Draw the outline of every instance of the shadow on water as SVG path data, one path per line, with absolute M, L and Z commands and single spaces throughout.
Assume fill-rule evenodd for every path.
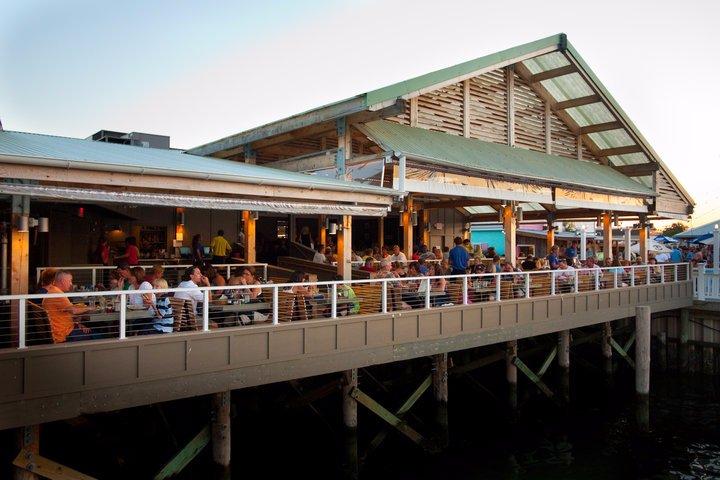
M 538 394 L 534 386 L 521 378 L 520 393 L 521 413 L 517 421 L 510 422 L 503 403 L 503 371 L 498 367 L 484 370 L 478 379 L 497 379 L 484 385 L 498 397 L 477 391 L 461 379 L 451 378 L 449 407 L 450 445 L 446 451 L 432 456 L 396 433 L 389 434 L 384 444 L 362 465 L 360 479 L 472 479 L 483 478 L 538 479 L 676 478 L 687 479 L 720 479 L 720 427 L 719 417 L 720 383 L 708 376 L 653 375 L 650 400 L 651 432 L 641 434 L 635 426 L 633 373 L 622 368 L 615 378 L 613 390 L 608 389 L 599 370 L 577 368 L 573 369 L 571 406 L 562 408 Z M 233 393 L 232 478 L 301 476 L 316 479 L 339 479 L 344 446 L 339 394 L 334 394 L 308 407 L 286 408 L 286 404 L 296 397 L 284 383 Z M 182 444 L 194 436 L 209 419 L 209 399 L 199 398 L 188 401 L 164 404 L 162 416 L 155 407 L 142 407 L 70 422 L 57 422 L 43 426 L 43 454 L 99 478 L 151 478 Z M 358 441 L 360 456 L 383 424 L 360 406 Z M 427 392 L 416 406 L 408 422 L 422 433 L 430 431 L 433 405 Z M 211 479 L 210 451 L 208 447 L 177 479 Z M 374 392 L 389 407 L 397 407 L 418 383 L 414 378 L 395 395 Z M 3 432 L 2 445 L 12 445 L 9 432 Z M 557 385 L 549 372 L 548 384 Z M 8 466 L 8 454 L 1 459 Z

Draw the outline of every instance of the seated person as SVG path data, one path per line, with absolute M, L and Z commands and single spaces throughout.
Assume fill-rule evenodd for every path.
M 168 293 L 158 293 L 156 304 L 157 315 L 154 319 L 152 327 L 155 333 L 172 333 L 174 321 Z M 153 289 L 165 289 L 169 288 L 167 280 L 163 278 L 155 278 L 152 283 Z
M 431 283 L 430 285 L 431 293 L 434 293 L 431 298 L 433 306 L 438 306 L 450 303 L 450 298 L 447 292 L 447 280 L 441 276 L 438 265 L 430 265 L 428 276 L 431 277 Z
M 528 255 L 522 263 L 521 265 L 522 271 L 530 271 L 535 270 L 536 266 L 535 258 L 531 255 Z
M 337 316 L 344 316 L 352 314 L 357 314 L 360 310 L 360 302 L 351 285 L 345 284 L 338 284 L 337 289 L 337 295 L 340 297 L 346 298 L 352 301 L 352 303 L 337 306 Z M 339 275 L 335 275 L 333 279 L 336 281 L 344 281 L 343 277 Z
M 374 259 L 372 256 L 368 256 L 365 260 L 364 264 L 360 268 L 360 270 L 365 271 L 372 273 L 376 271 L 374 267 Z
M 375 277 L 379 279 L 386 278 L 397 278 L 397 274 L 393 270 L 393 264 L 388 258 L 381 260 L 380 265 L 380 269 Z
M 66 297 L 60 297 L 56 298 L 44 298 L 41 306 L 46 310 L 51 330 L 53 343 L 63 343 L 67 341 L 75 341 L 95 338 L 90 328 L 83 325 L 75 316 L 81 315 L 90 311 L 91 307 L 75 305 Z M 72 273 L 61 270 L 56 273 L 53 283 L 47 286 L 47 293 L 51 294 L 66 293 L 72 289 Z
M 324 253 L 325 249 L 324 245 L 318 245 L 317 250 L 315 253 L 312 262 L 317 263 L 323 264 L 327 263 L 327 259 Z
M 158 316 L 156 308 L 156 298 L 154 293 L 137 294 L 128 294 L 127 301 L 129 306 L 146 306 L 149 316 Z M 131 275 L 128 280 L 132 290 L 152 290 L 152 284 L 145 280 L 146 275 L 143 267 L 136 266 L 131 269 Z M 150 330 L 148 319 L 137 319 L 132 321 L 128 321 L 128 332 L 142 332 Z
M 179 288 L 187 288 L 193 290 L 174 293 L 174 297 L 189 300 L 191 301 L 193 311 L 197 311 L 197 306 L 198 302 L 202 302 L 204 298 L 203 292 L 199 289 L 199 285 L 210 287 L 210 282 L 208 278 L 202 274 L 201 269 L 195 266 L 191 266 L 186 268 L 182 276 L 182 280 L 178 287 Z
M 567 293 L 572 291 L 574 287 L 575 275 L 575 268 L 568 265 L 568 261 L 565 259 L 560 259 L 558 265 L 558 273 L 556 277 L 560 285 L 560 291 L 563 293 Z
M 54 283 L 55 277 L 57 273 L 57 269 L 53 268 L 46 268 L 41 274 L 38 283 L 39 287 L 37 290 L 37 294 L 44 294 L 48 293 L 48 287 Z
M 262 290 L 260 286 L 261 284 L 250 267 L 245 266 L 239 268 L 239 275 L 231 278 L 229 285 L 257 285 L 257 288 L 245 289 L 233 289 L 233 296 L 242 296 L 247 294 L 250 300 L 257 300 L 261 296 Z

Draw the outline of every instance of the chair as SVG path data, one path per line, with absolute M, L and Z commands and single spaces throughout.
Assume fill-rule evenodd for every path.
M 513 298 L 513 281 L 507 281 L 501 280 L 500 291 L 500 299 L 505 300 Z
M 381 312 L 381 306 L 382 286 L 379 284 L 359 284 L 353 285 L 353 289 L 360 302 L 360 308 L 358 314 L 362 315 L 365 314 L 375 314 Z
M 579 274 L 578 285 L 580 292 L 584 292 L 591 291 L 595 289 L 595 276 L 593 271 L 589 273 L 585 273 Z
M 35 345 L 46 344 L 53 343 L 50 323 L 45 309 L 38 304 L 31 301 L 27 301 L 26 316 L 27 321 L 26 326 L 26 345 L 30 346 Z
M 549 273 L 547 274 L 537 274 L 531 275 L 531 282 L 530 286 L 531 292 L 531 297 L 535 297 L 548 296 L 551 294 L 551 275 L 553 275 Z
M 643 268 L 637 268 L 634 270 L 635 276 L 635 284 L 636 286 L 645 285 L 647 282 L 647 269 Z
M 177 332 L 178 331 L 199 330 L 199 326 L 197 322 L 197 317 L 191 300 L 173 297 L 170 297 L 169 299 L 173 314 L 173 331 Z
M 463 305 L 463 288 L 462 286 L 464 281 L 470 281 L 464 278 L 459 281 L 448 282 L 446 289 L 450 301 L 456 305 Z
M 278 321 L 282 322 L 286 322 L 304 320 L 308 320 L 307 305 L 304 296 L 293 292 L 283 291 L 278 291 Z

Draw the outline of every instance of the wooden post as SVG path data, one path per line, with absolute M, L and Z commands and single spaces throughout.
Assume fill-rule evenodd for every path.
M 545 142 L 545 153 L 550 154 L 552 153 L 551 134 L 551 128 L 552 124 L 551 120 L 552 116 L 551 107 L 549 102 L 545 100 L 544 105 L 545 109 L 544 120 Z
M 639 235 L 639 255 L 645 263 L 648 263 L 648 239 L 649 235 L 648 228 L 645 223 L 641 221 L 641 225 L 638 233 Z
M 413 200 L 411 195 L 408 195 L 405 200 L 405 208 L 401 215 L 402 215 L 403 236 L 403 250 L 408 260 L 412 259 L 413 249 L 413 229 L 412 222 Z
M 244 159 L 245 163 L 252 164 L 256 164 L 256 154 L 255 150 L 253 150 L 250 144 L 245 144 L 244 147 Z
M 378 248 L 382 249 L 382 247 L 384 244 L 384 217 L 380 217 L 378 220 L 378 238 L 377 240 L 378 244 Z
M 516 232 L 517 228 L 515 211 L 511 203 L 503 208 L 503 229 L 505 233 L 505 261 L 510 263 L 516 268 L 517 255 L 516 240 Z
M 626 227 L 624 232 L 625 256 L 625 260 L 630 261 L 632 261 L 631 250 L 631 240 L 632 228 L 630 227 Z
M 662 331 L 657 334 L 658 344 L 658 354 L 657 356 L 660 370 L 666 373 L 668 366 L 667 337 L 667 331 Z
M 436 404 L 436 421 L 439 432 L 440 445 L 445 447 L 449 444 L 448 425 L 448 411 L 447 407 L 448 399 L 448 357 L 447 353 L 433 355 L 432 360 L 432 377 L 433 391 Z
M 10 295 L 28 294 L 29 284 L 29 232 L 22 232 L 18 230 L 19 217 L 29 215 L 30 201 L 28 196 L 12 196 L 12 206 L 10 244 L 11 253 L 10 266 Z M 22 427 L 17 430 L 18 445 L 19 449 L 24 449 L 33 453 L 39 453 L 39 425 L 34 425 Z M 19 309 L 18 302 L 14 301 L 11 305 L 11 339 L 12 345 L 17 345 L 19 337 Z M 34 480 L 39 478 L 36 474 L 17 468 L 15 472 L 15 480 Z
M 636 309 L 636 337 L 635 356 L 636 390 L 638 401 L 637 419 L 639 428 L 643 431 L 649 430 L 649 400 L 650 378 L 651 323 L 651 310 L 649 306 L 638 306 Z
M 290 213 L 288 222 L 289 224 L 289 238 L 291 242 L 295 242 L 298 241 L 297 233 L 296 216 Z
M 605 322 L 603 325 L 603 330 L 601 346 L 602 348 L 602 354 L 604 362 L 604 371 L 608 378 L 612 377 L 613 370 L 612 359 L 612 348 L 611 344 L 612 334 L 612 327 L 610 322 Z
M 342 384 L 343 412 L 343 421 L 345 428 L 344 436 L 345 442 L 343 469 L 344 477 L 351 479 L 357 479 L 359 474 L 358 463 L 357 434 L 357 426 L 358 422 L 357 411 L 357 401 L 350 395 L 358 386 L 358 369 L 351 369 L 343 372 Z
M 231 395 L 231 391 L 227 391 L 212 394 L 212 415 L 211 430 L 212 450 L 213 460 L 214 464 L 223 469 L 229 469 L 231 460 L 231 426 L 230 417 Z
M 326 219 L 326 215 L 320 215 L 318 221 L 319 240 L 321 245 L 327 246 L 327 236 Z
M 243 217 L 245 241 L 245 259 L 246 263 L 256 263 L 256 221 L 253 215 L 250 211 L 243 211 Z
M 561 392 L 562 398 L 565 402 L 569 402 L 570 398 L 569 382 L 570 366 L 570 330 L 566 330 L 558 333 L 558 364 L 560 372 L 560 376 Z
M 336 128 L 338 140 L 338 147 L 336 155 L 336 177 L 343 180 L 346 178 L 346 160 L 350 159 L 352 155 L 352 143 L 351 126 L 347 121 L 347 117 L 343 117 L 336 120 Z
M 17 444 L 20 450 L 24 450 L 35 454 L 39 454 L 40 434 L 40 429 L 39 425 L 28 426 L 17 428 Z M 39 480 L 40 477 L 35 473 L 22 468 L 14 468 L 14 480 Z
M 551 251 L 552 246 L 555 244 L 554 241 L 554 234 L 555 232 L 551 221 L 548 221 L 548 230 L 546 234 L 546 251 L 547 255 L 549 255 Z
M 680 319 L 679 366 L 680 372 L 685 373 L 689 373 L 689 350 L 688 342 L 690 334 L 690 309 L 682 309 Z
M 517 356 L 517 340 L 507 341 L 506 356 L 506 376 L 508 384 L 508 396 L 510 409 L 514 412 L 517 408 L 517 380 L 518 382 L 517 367 L 514 361 Z
M 471 124 L 470 119 L 470 103 L 471 99 L 470 84 L 470 80 L 464 80 L 463 83 L 463 136 L 466 138 L 470 138 L 470 128 Z
M 421 220 L 422 236 L 421 243 L 425 245 L 430 251 L 430 224 L 429 226 L 430 220 L 430 213 L 427 208 L 423 208 L 421 215 Z
M 510 65 L 506 67 L 506 77 L 507 99 L 507 116 L 508 146 L 515 146 L 515 115 L 514 92 L 514 65 Z
M 345 214 L 342 218 L 342 227 L 337 233 L 337 272 L 346 280 L 352 280 L 352 266 L 351 262 L 352 244 L 352 217 Z
M 610 212 L 606 212 L 602 214 L 603 236 L 603 251 L 605 260 L 612 261 L 613 257 L 612 246 L 613 237 L 612 232 L 612 218 Z

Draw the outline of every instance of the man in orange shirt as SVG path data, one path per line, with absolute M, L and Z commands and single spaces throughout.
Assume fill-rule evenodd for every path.
M 73 305 L 67 297 L 58 297 L 56 298 L 45 298 L 42 303 L 43 308 L 46 310 L 51 328 L 53 343 L 63 343 L 67 341 L 73 341 L 92 338 L 91 330 L 73 319 L 75 315 L 81 315 L 91 309 L 89 307 Z M 46 288 L 48 294 L 66 293 L 72 289 L 72 274 L 66 271 L 61 270 L 56 274 L 54 282 Z

